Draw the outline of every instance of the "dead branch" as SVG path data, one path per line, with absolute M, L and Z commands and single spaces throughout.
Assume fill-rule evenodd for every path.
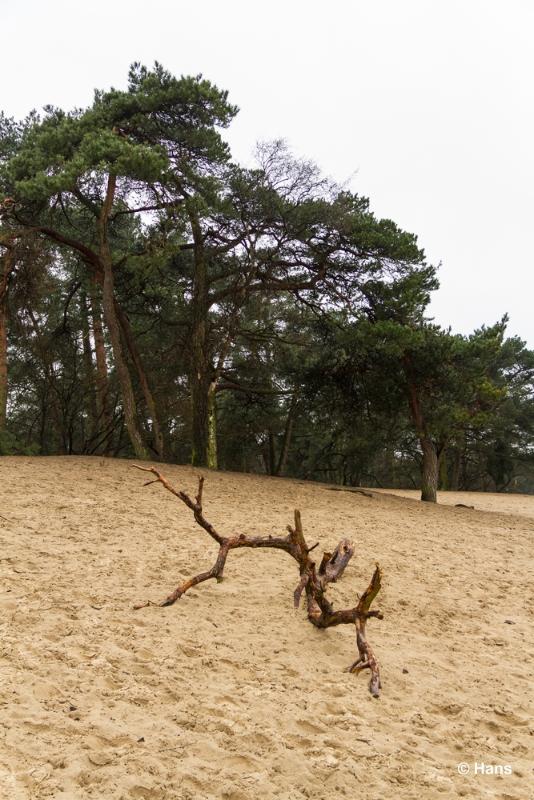
M 211 579 L 222 581 L 225 564 L 230 551 L 240 547 L 281 549 L 295 559 L 299 565 L 300 580 L 294 592 L 294 604 L 297 609 L 305 591 L 308 620 L 316 627 L 322 629 L 342 624 L 355 624 L 358 658 L 347 671 L 358 673 L 369 668 L 371 676 L 369 688 L 372 695 L 378 698 L 381 686 L 379 664 L 367 639 L 366 628 L 367 620 L 372 617 L 382 619 L 382 612 L 369 609 L 381 587 L 381 570 L 377 564 L 369 585 L 354 608 L 335 611 L 326 596 L 328 585 L 340 579 L 354 553 L 354 549 L 349 539 L 342 539 L 332 553 L 324 553 L 318 569 L 310 557 L 310 552 L 318 545 L 308 546 L 305 539 L 300 512 L 295 509 L 294 526 L 287 526 L 288 535 L 282 537 L 238 535 L 226 537 L 219 533 L 204 515 L 202 505 L 204 478 L 200 476 L 197 494 L 194 500 L 185 492 L 176 490 L 156 468 L 133 465 L 137 469 L 154 474 L 155 479 L 144 484 L 160 483 L 192 511 L 195 520 L 219 545 L 219 551 L 215 562 L 211 568 L 186 580 L 161 602 L 157 604 L 150 602 L 135 606 L 136 610 L 149 605 L 169 606 L 173 604 L 194 586 Z
M 381 685 L 379 667 L 373 652 L 366 638 L 366 623 L 368 618 L 372 616 L 382 618 L 380 612 L 369 610 L 371 604 L 380 589 L 381 583 L 381 570 L 377 563 L 371 582 L 360 599 L 357 607 L 356 630 L 356 640 L 359 656 L 357 660 L 349 667 L 349 671 L 358 673 L 365 669 L 369 669 L 371 673 L 369 687 L 371 694 L 375 697 L 379 696 Z
M 366 490 L 353 487 L 347 487 L 335 486 L 333 487 L 326 487 L 327 490 L 334 491 L 342 491 L 360 494 L 369 498 L 374 499 L 374 494 L 371 492 Z

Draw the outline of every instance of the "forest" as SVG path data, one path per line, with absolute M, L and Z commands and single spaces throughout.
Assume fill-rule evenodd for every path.
M 293 155 L 283 141 L 259 143 L 252 166 L 235 163 L 223 134 L 239 111 L 220 88 L 199 76 L 176 78 L 157 63 L 150 69 L 137 63 L 130 68 L 127 89 L 96 90 L 91 107 L 67 111 L 49 105 L 19 121 L 0 114 L 0 454 L 77 454 L 132 458 L 303 479 L 350 486 L 420 488 L 423 501 L 435 502 L 438 489 L 534 492 L 534 354 L 520 338 L 507 335 L 507 314 L 466 336 L 434 324 L 428 302 L 439 286 L 437 266 L 428 263 L 415 235 L 372 213 L 369 200 L 327 178 L 316 164 Z

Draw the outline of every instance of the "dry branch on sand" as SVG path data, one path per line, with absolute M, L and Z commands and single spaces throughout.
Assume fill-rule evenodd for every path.
M 187 493 L 175 489 L 156 468 L 133 465 L 137 469 L 156 475 L 154 480 L 146 482 L 145 486 L 158 482 L 187 506 L 193 513 L 195 520 L 220 547 L 215 563 L 211 568 L 188 579 L 178 586 L 171 594 L 158 604 L 147 602 L 134 607 L 139 609 L 149 605 L 170 606 L 195 585 L 211 579 L 222 580 L 226 560 L 230 551 L 239 548 L 270 548 L 282 550 L 294 558 L 299 567 L 300 579 L 294 593 L 294 605 L 298 609 L 302 593 L 306 594 L 308 620 L 315 626 L 322 629 L 341 624 L 355 624 L 358 658 L 347 671 L 358 673 L 369 668 L 370 674 L 369 690 L 374 697 L 379 696 L 381 686 L 379 665 L 366 636 L 366 622 L 371 617 L 382 619 L 382 614 L 376 610 L 371 611 L 370 606 L 381 588 L 381 570 L 377 563 L 369 585 L 353 608 L 335 611 L 326 597 L 327 586 L 341 577 L 354 553 L 350 540 L 342 539 L 332 553 L 324 553 L 318 569 L 310 554 L 318 544 L 309 547 L 304 537 L 300 512 L 295 510 L 294 527 L 287 526 L 288 535 L 283 537 L 238 535 L 230 537 L 223 537 L 204 516 L 202 502 L 204 478 L 199 476 L 198 491 L 194 501 Z
M 353 487 L 337 486 L 331 487 L 325 487 L 330 491 L 342 491 L 360 494 L 364 496 L 369 498 L 374 499 L 375 495 L 371 492 L 363 489 Z

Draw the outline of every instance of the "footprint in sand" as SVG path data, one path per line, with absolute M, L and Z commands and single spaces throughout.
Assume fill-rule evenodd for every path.
M 296 724 L 303 733 L 316 734 L 325 733 L 325 727 L 309 721 L 304 719 L 299 719 L 301 720 L 296 720 Z
M 30 800 L 30 796 L 27 790 L 20 782 L 12 771 L 0 765 L 0 798 L 4 798 L 7 800 Z
M 128 795 L 133 800 L 165 800 L 168 796 L 168 789 L 164 789 L 155 787 L 148 787 L 140 785 L 136 785 L 129 790 Z

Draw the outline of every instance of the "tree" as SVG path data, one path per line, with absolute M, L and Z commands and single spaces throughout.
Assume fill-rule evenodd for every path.
M 221 382 L 227 386 L 223 373 L 231 345 L 246 346 L 238 324 L 246 306 L 257 295 L 268 298 L 285 296 L 300 304 L 342 304 L 354 308 L 365 301 L 365 288 L 370 280 L 377 282 L 387 277 L 429 272 L 415 237 L 400 230 L 390 220 L 378 220 L 369 210 L 368 200 L 341 190 L 321 177 L 318 168 L 309 162 L 293 159 L 281 142 L 260 149 L 258 170 L 231 169 L 218 201 L 192 224 L 193 280 L 188 291 L 192 299 L 190 339 L 192 343 L 191 392 L 193 400 L 193 439 L 194 463 L 216 466 L 214 457 L 214 406 Z M 224 344 L 217 352 L 219 341 Z
M 102 304 L 121 392 L 121 400 L 130 441 L 137 457 L 146 458 L 148 454 L 139 425 L 131 376 L 125 356 L 114 287 L 116 269 L 130 256 L 129 243 L 114 235 L 122 216 L 142 214 L 167 208 L 166 192 L 169 184 L 187 187 L 200 177 L 208 159 L 227 159 L 227 150 L 213 126 L 227 124 L 236 110 L 227 103 L 226 94 L 199 78 L 174 78 L 157 64 L 152 71 L 135 64 L 131 69 L 128 91 L 97 92 L 93 106 L 87 110 L 68 113 L 48 107 L 44 119 L 33 119 L 20 138 L 14 155 L 2 165 L 2 182 L 10 187 L 10 201 L 5 210 L 16 225 L 44 236 L 58 245 L 76 252 L 89 269 L 92 278 L 102 289 Z M 85 228 L 81 233 L 71 217 L 74 207 L 78 216 L 84 216 Z M 163 135 L 160 130 L 162 120 L 165 124 Z
M 137 64 L 131 68 L 127 90 L 98 91 L 90 107 L 68 113 L 50 107 L 17 123 L 0 115 L 0 423 L 3 450 L 128 455 L 297 476 L 347 485 L 422 486 L 424 499 L 435 500 L 437 488 L 531 489 L 534 485 L 531 354 L 519 340 L 506 339 L 504 322 L 463 338 L 432 324 L 426 317 L 429 297 L 438 282 L 414 236 L 372 213 L 367 199 L 329 182 L 312 162 L 292 156 L 282 141 L 259 145 L 255 167 L 245 169 L 232 161 L 221 133 L 237 113 L 224 92 L 201 78 L 175 78 L 157 64 L 150 70 Z

